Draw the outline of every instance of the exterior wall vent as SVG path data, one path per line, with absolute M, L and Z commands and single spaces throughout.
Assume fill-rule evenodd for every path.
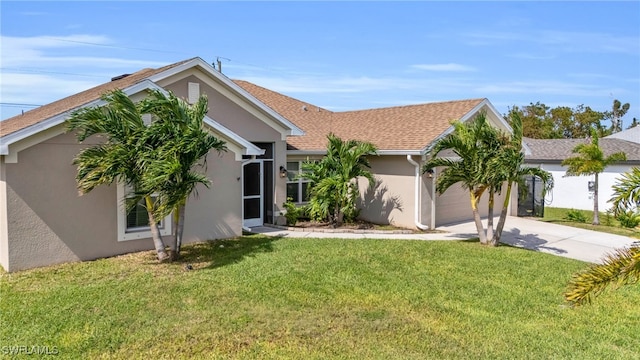
M 197 102 L 200 96 L 200 84 L 198 83 L 189 82 L 188 85 L 188 103 L 193 104 Z

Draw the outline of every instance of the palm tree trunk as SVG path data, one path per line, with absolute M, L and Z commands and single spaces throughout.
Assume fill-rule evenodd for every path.
M 478 208 L 479 197 L 475 195 L 474 191 L 470 189 L 470 197 L 473 214 L 474 219 L 479 238 L 481 244 L 487 244 L 487 238 L 481 221 L 480 214 Z
M 494 203 L 494 198 L 495 192 L 493 188 L 490 188 L 488 205 L 488 209 L 487 230 L 486 235 L 489 245 L 494 246 L 498 245 L 494 241 L 493 223 Z
M 512 182 L 508 182 L 505 200 L 504 198 L 503 206 L 493 239 L 493 244 L 494 242 L 496 246 L 500 241 L 500 240 L 506 219 L 509 204 L 510 200 L 510 196 L 512 188 Z
M 180 257 L 181 244 L 182 244 L 185 219 L 185 208 L 186 208 L 185 204 L 181 204 L 176 211 L 178 212 L 177 223 L 175 233 L 176 246 L 174 258 L 177 259 Z
M 150 229 L 155 249 L 157 253 L 157 257 L 160 262 L 164 261 L 170 258 L 165 249 L 165 245 L 162 239 L 159 228 L 152 211 L 153 207 L 153 202 L 150 196 L 146 196 L 145 201 L 147 209 Z
M 596 171 L 595 175 L 594 188 L 594 209 L 593 220 L 592 224 L 594 225 L 598 225 L 600 224 L 599 220 L 599 216 L 598 195 L 598 174 Z

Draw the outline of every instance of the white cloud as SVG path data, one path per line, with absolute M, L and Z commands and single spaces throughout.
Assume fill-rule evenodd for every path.
M 441 72 L 464 72 L 477 71 L 474 67 L 453 63 L 446 63 L 442 64 L 419 64 L 411 65 L 411 68 L 422 70 Z
M 542 81 L 519 81 L 498 83 L 477 87 L 475 91 L 488 94 L 511 94 L 515 93 L 524 94 L 535 94 L 554 95 L 569 96 L 592 97 L 599 97 L 606 96 L 612 91 L 624 91 L 620 89 L 614 89 L 593 85 L 589 85 L 576 83 L 555 81 L 552 80 L 548 81 L 540 80 Z

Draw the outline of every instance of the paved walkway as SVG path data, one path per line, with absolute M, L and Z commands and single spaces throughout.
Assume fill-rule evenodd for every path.
M 514 246 L 589 262 L 600 262 L 604 255 L 612 252 L 616 249 L 630 246 L 637 239 L 616 235 L 538 221 L 534 219 L 517 217 L 508 217 L 505 224 L 501 242 Z M 474 222 L 465 222 L 436 228 L 443 233 L 389 234 L 363 233 L 308 232 L 290 231 L 267 227 L 258 227 L 252 228 L 252 232 L 273 236 L 278 236 L 304 238 L 343 238 L 360 239 L 364 238 L 377 239 L 410 240 L 462 240 L 472 238 L 477 238 Z M 496 218 L 494 225 L 498 223 Z

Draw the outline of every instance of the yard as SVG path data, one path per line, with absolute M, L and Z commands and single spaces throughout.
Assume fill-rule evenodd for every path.
M 587 266 L 582 262 L 504 246 L 489 249 L 471 241 L 418 241 L 269 238 L 248 235 L 242 238 L 184 246 L 182 262 L 158 265 L 150 251 L 94 261 L 0 275 L 0 349 L 4 355 L 14 346 L 47 346 L 63 358 L 214 358 L 463 359 L 493 358 L 526 359 L 636 359 L 640 343 L 640 287 L 632 286 L 603 294 L 593 305 L 569 309 L 561 295 L 572 273 Z

